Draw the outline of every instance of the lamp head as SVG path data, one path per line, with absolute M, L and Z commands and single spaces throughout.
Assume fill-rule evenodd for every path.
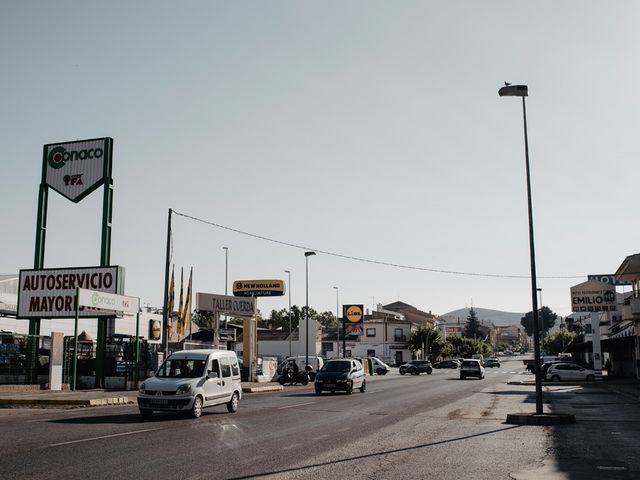
M 304 253 L 305 257 L 313 256 L 317 254 L 313 251 L 309 251 Z
M 528 89 L 527 85 L 510 85 L 510 84 L 503 87 L 499 89 L 499 96 L 511 96 L 524 97 L 528 96 Z

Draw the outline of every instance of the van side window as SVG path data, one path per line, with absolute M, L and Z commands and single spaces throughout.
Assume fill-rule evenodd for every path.
M 240 375 L 240 371 L 238 362 L 236 357 L 231 357 L 231 364 L 233 375 L 234 376 L 238 376 Z
M 211 366 L 210 371 L 218 374 L 218 377 L 220 377 L 220 372 L 219 363 L 217 359 L 213 359 L 211 363 Z
M 222 373 L 222 377 L 231 377 L 231 368 L 228 357 L 221 357 L 219 360 L 221 368 Z

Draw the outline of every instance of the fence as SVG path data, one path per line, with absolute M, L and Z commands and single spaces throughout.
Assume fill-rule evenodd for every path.
M 50 337 L 8 333 L 2 332 L 0 336 L 0 385 L 47 384 L 49 380 Z

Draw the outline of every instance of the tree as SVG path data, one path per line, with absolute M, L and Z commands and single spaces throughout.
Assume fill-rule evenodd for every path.
M 479 321 L 475 311 L 472 306 L 469 311 L 469 314 L 467 318 L 465 335 L 466 337 L 476 339 L 479 335 Z
M 556 314 L 547 307 L 543 306 L 540 310 L 541 324 L 539 325 L 540 333 L 545 334 L 554 325 L 557 318 L 557 314 Z M 531 336 L 534 334 L 533 313 L 531 310 L 525 316 L 521 318 L 521 324 L 524 328 L 527 335 Z
M 192 315 L 192 321 L 197 325 L 202 328 L 212 328 L 213 324 L 213 320 L 214 316 L 212 312 L 196 310 Z
M 329 311 L 325 311 L 327 312 L 320 313 L 316 315 L 315 319 L 321 324 L 323 328 L 334 328 L 338 325 L 338 321 L 334 314 Z
M 492 352 L 492 347 L 483 341 L 471 338 L 454 336 L 450 336 L 446 340 L 450 345 L 450 355 L 459 358 L 471 358 L 472 355 L 477 354 L 486 354 Z
M 412 332 L 409 341 L 409 349 L 415 352 L 420 350 L 421 351 L 426 352 L 426 356 L 430 358 L 436 358 L 444 354 L 447 354 L 450 347 L 443 339 L 439 331 L 430 327 L 420 326 L 416 331 Z
M 546 338 L 543 343 L 543 347 L 546 352 L 551 355 L 556 355 L 565 351 L 566 347 L 575 341 L 577 337 L 577 334 L 568 330 L 562 327 L 558 332 Z

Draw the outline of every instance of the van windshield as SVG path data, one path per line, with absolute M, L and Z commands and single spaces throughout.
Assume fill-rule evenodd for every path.
M 162 364 L 162 366 L 157 370 L 156 376 L 162 378 L 198 378 L 202 376 L 204 372 L 205 364 L 205 360 L 183 359 L 172 359 L 170 358 Z

